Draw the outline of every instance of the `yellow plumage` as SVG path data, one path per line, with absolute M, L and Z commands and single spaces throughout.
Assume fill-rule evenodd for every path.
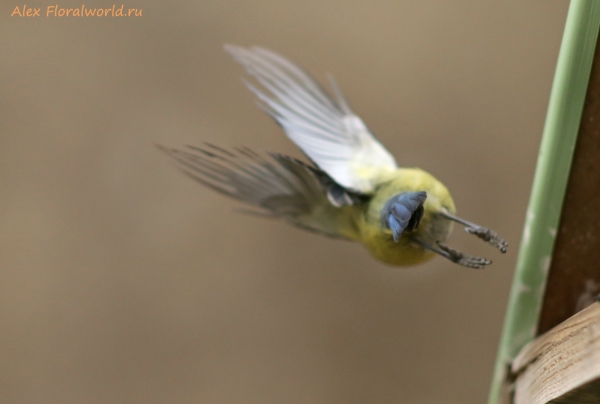
M 287 136 L 299 146 L 315 165 L 310 165 L 289 157 L 271 153 L 269 157 L 263 157 L 246 148 L 227 150 L 208 144 L 201 148 L 189 147 L 187 151 L 160 148 L 174 158 L 184 172 L 202 184 L 218 192 L 260 208 L 263 215 L 281 218 L 295 226 L 329 236 L 362 242 L 374 257 L 389 264 L 401 266 L 419 264 L 438 254 L 464 266 L 480 268 L 492 262 L 462 253 L 444 245 L 452 231 L 453 221 L 463 224 L 466 230 L 505 252 L 507 243 L 494 232 L 455 216 L 455 205 L 447 188 L 432 175 L 418 168 L 399 168 L 393 157 L 377 140 L 358 116 L 353 113 L 338 87 L 331 81 L 337 101 L 333 100 L 316 81 L 300 68 L 281 56 L 262 48 L 246 49 L 227 45 L 227 50 L 234 56 L 270 95 L 264 93 L 253 85 L 248 86 L 258 97 L 263 107 L 283 128 Z
M 377 187 L 373 198 L 359 219 L 360 239 L 370 252 L 381 261 L 394 265 L 414 265 L 431 259 L 435 254 L 410 240 L 416 238 L 432 244 L 438 241 L 444 242 L 450 236 L 452 229 L 452 222 L 440 216 L 440 212 L 443 207 L 451 213 L 455 213 L 455 205 L 446 187 L 434 177 L 428 173 L 418 168 L 399 169 L 390 175 L 390 179 L 382 183 Z M 391 230 L 383 228 L 381 221 L 381 211 L 388 200 L 395 195 L 405 192 L 425 191 L 428 195 L 424 205 L 424 214 L 418 227 L 409 237 L 402 237 L 397 243 L 393 241 Z

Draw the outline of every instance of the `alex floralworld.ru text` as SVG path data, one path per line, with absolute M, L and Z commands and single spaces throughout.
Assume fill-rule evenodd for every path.
M 126 17 L 133 16 L 138 17 L 142 16 L 142 9 L 133 8 L 129 9 L 125 9 L 123 3 L 119 8 L 115 5 L 109 8 L 87 8 L 83 5 L 77 8 L 65 8 L 55 5 L 47 6 L 45 12 L 45 17 L 90 17 L 94 16 L 101 17 Z M 29 7 L 25 4 L 21 7 L 17 5 L 11 14 L 11 17 L 38 17 L 42 16 L 42 8 Z

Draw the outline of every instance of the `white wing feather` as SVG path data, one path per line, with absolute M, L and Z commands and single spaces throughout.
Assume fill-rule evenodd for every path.
M 332 100 L 322 87 L 303 70 L 286 59 L 264 48 L 254 47 L 247 49 L 226 44 L 225 48 L 270 94 L 266 94 L 249 83 L 248 86 L 264 104 L 265 108 L 283 128 L 289 138 L 321 169 L 343 187 L 366 194 L 373 192 L 378 179 L 384 173 L 397 169 L 397 165 L 393 157 L 374 136 L 359 117 L 352 112 L 340 91 L 331 79 L 338 101 Z

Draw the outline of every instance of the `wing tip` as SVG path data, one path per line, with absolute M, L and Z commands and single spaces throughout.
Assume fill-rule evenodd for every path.
M 154 143 L 154 145 L 160 152 L 164 153 L 168 156 L 172 158 L 175 158 L 175 154 L 177 150 L 175 149 L 164 146 L 158 143 Z
M 245 49 L 241 47 L 242 46 L 226 43 L 222 45 L 225 51 L 231 54 L 235 54 Z

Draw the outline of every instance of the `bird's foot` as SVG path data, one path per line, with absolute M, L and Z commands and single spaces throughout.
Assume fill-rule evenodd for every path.
M 463 253 L 444 244 L 438 241 L 437 243 L 441 251 L 439 254 L 458 264 L 464 266 L 471 268 L 479 269 L 483 268 L 487 265 L 491 265 L 492 261 L 484 258 L 478 257 Z
M 442 208 L 440 213 L 443 217 L 461 224 L 465 226 L 465 231 L 476 236 L 481 239 L 500 250 L 503 254 L 506 252 L 508 244 L 504 239 L 495 232 L 490 229 L 483 227 L 473 223 L 449 213 L 445 208 Z
M 493 230 L 481 227 L 465 227 L 465 232 L 476 235 L 479 238 L 487 242 L 498 249 L 503 253 L 506 253 L 507 248 L 508 244 L 504 239 L 495 232 Z

